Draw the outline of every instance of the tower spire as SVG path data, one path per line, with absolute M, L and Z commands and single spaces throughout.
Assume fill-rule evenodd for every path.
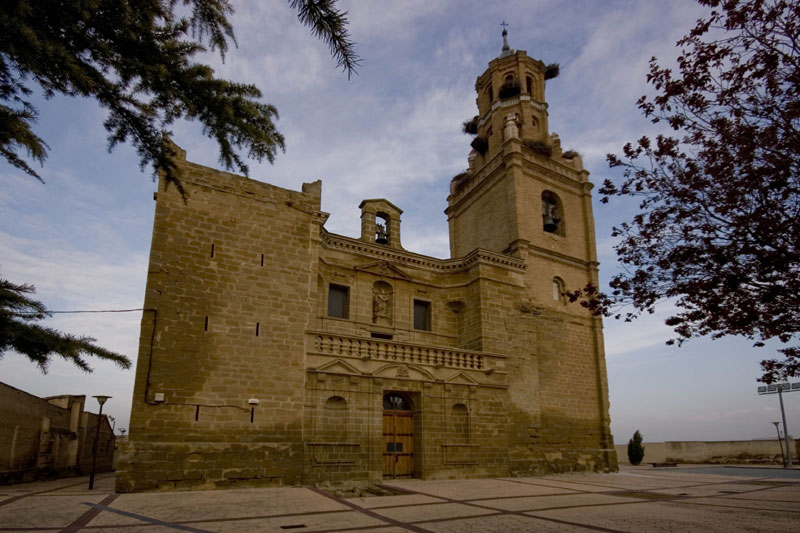
M 510 25 L 504 22 L 506 21 L 502 21 L 500 25 L 503 27 L 502 35 L 503 39 L 503 46 L 501 52 L 501 56 L 499 57 L 504 57 L 512 54 L 512 51 L 508 43 L 507 38 L 508 33 L 506 27 Z

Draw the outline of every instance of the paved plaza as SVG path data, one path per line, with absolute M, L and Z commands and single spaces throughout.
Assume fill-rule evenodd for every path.
M 433 481 L 399 480 L 386 483 L 397 495 L 343 499 L 311 487 L 290 487 L 220 491 L 114 494 L 112 473 L 99 476 L 90 492 L 86 477 L 0 487 L 0 531 L 104 532 L 151 533 L 174 531 L 209 532 L 436 532 L 575 532 L 792 531 L 800 531 L 800 470 L 718 467 L 652 468 L 648 467 L 624 467 L 618 474 L 572 474 L 547 477 Z

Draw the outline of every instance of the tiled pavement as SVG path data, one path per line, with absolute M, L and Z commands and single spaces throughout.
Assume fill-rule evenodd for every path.
M 113 475 L 105 474 L 97 478 L 94 491 L 88 491 L 86 477 L 0 487 L 0 531 L 15 531 L 157 533 L 171 531 L 215 532 L 427 532 L 554 532 L 601 531 L 605 532 L 706 531 L 800 531 L 800 471 L 721 468 L 704 469 L 629 467 L 617 474 L 576 474 L 545 477 L 440 481 L 400 480 L 385 483 L 404 493 L 393 496 L 340 499 L 312 488 L 296 487 L 218 491 L 127 494 L 113 494 Z

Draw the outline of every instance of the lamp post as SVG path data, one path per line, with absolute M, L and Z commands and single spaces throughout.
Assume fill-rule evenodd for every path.
M 781 438 L 780 433 L 779 427 L 780 423 L 779 421 L 773 421 L 775 422 L 771 422 L 775 425 L 776 428 L 777 436 L 781 451 L 782 459 L 785 468 L 786 464 L 786 461 L 784 452 L 783 447 L 783 443 Z
M 96 398 L 100 406 L 97 423 L 96 434 L 93 447 L 92 456 L 92 464 L 90 473 L 89 490 L 93 489 L 95 473 L 99 439 L 102 417 L 103 405 L 112 396 L 98 395 L 92 397 Z

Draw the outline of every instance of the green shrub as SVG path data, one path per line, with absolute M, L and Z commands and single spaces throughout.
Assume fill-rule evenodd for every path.
M 645 449 L 642 445 L 643 438 L 638 429 L 636 430 L 631 440 L 629 441 L 627 451 L 630 464 L 635 465 L 639 465 L 642 461 L 644 457 Z
M 562 157 L 566 159 L 572 159 L 580 155 L 577 151 L 573 150 L 570 150 L 563 152 Z

